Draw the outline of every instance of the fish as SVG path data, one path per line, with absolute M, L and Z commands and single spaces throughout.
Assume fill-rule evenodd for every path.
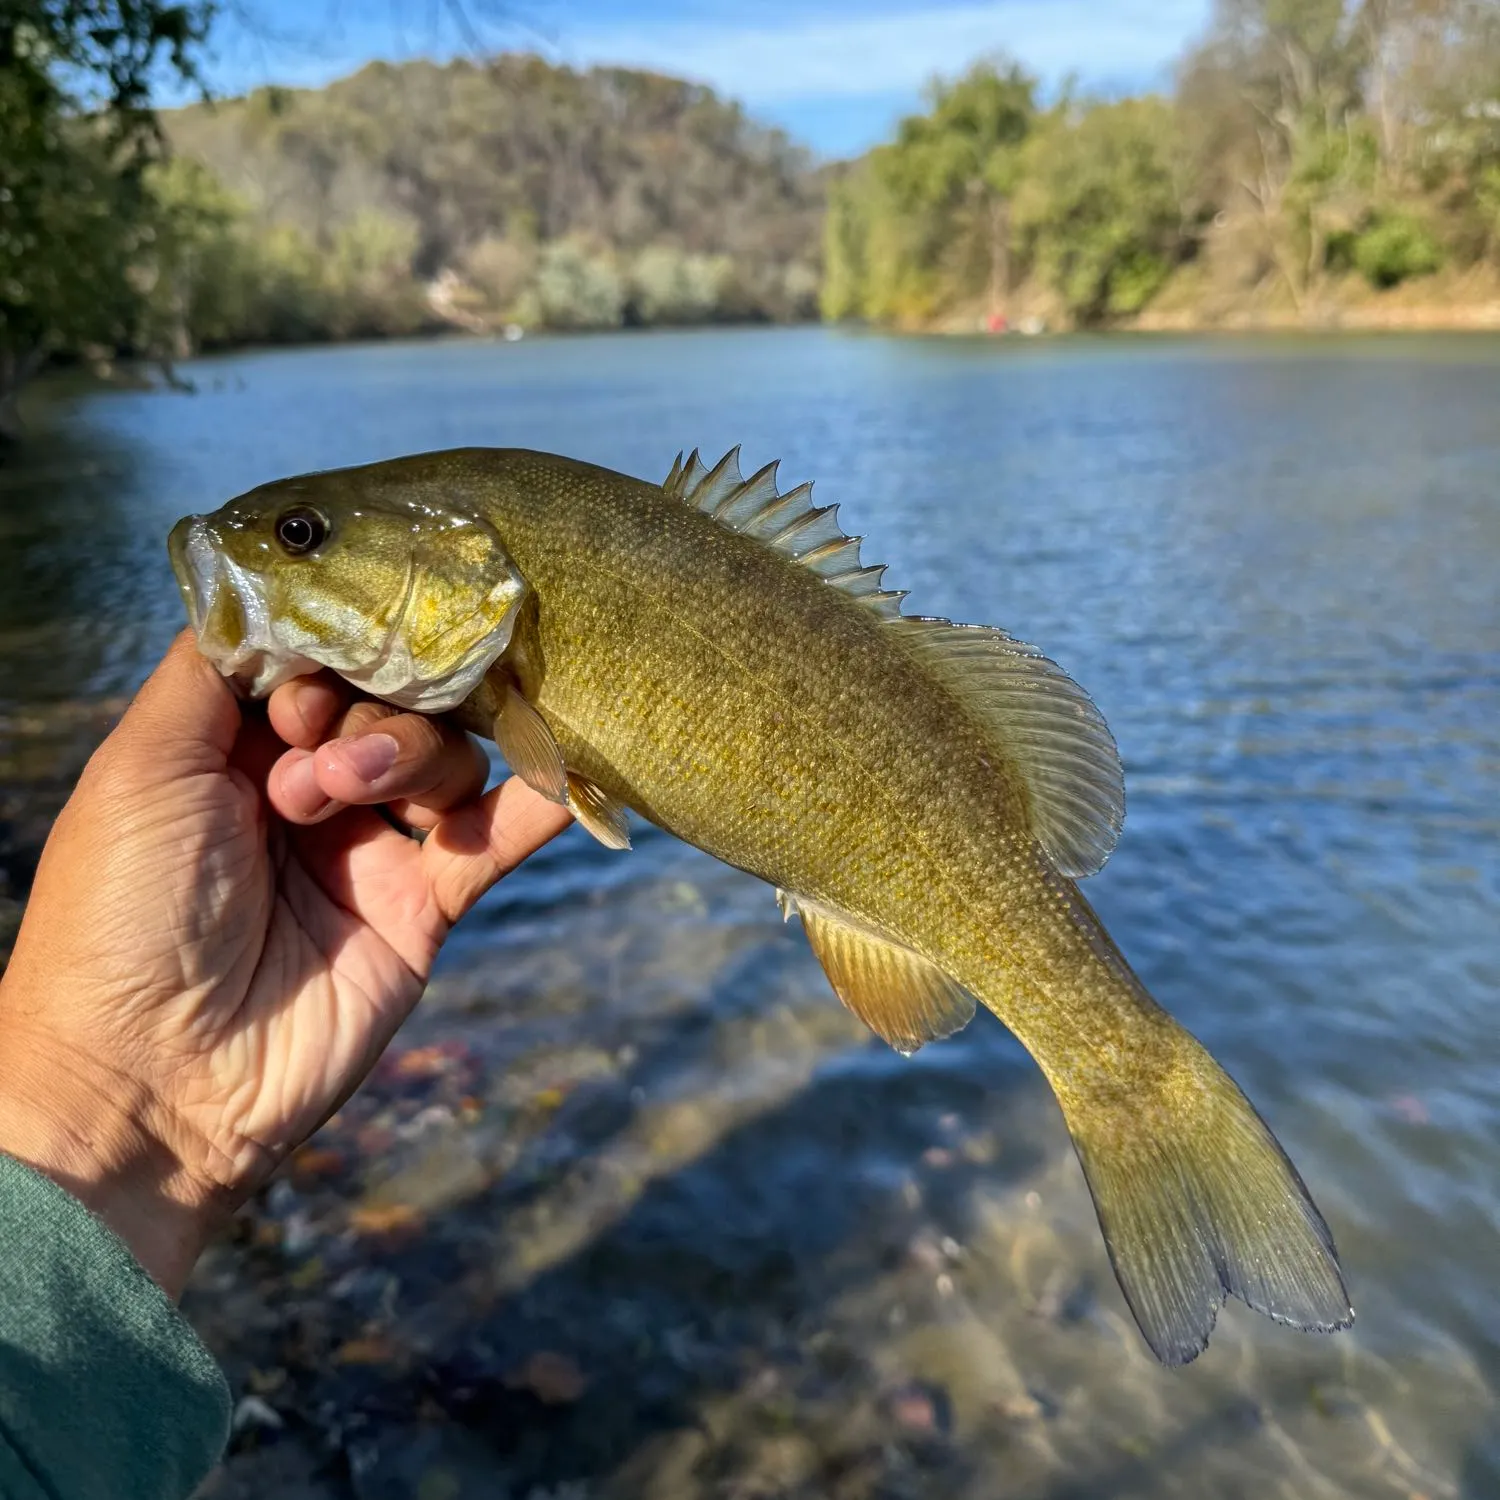
M 774 887 L 784 919 L 795 914 L 838 999 L 901 1054 L 961 1031 L 984 1005 L 1020 1040 L 1051 1085 L 1082 1166 L 1117 1281 L 1147 1345 L 1164 1365 L 1185 1365 L 1204 1349 L 1228 1295 L 1283 1325 L 1323 1333 L 1350 1327 L 1353 1315 L 1333 1237 L 1297 1171 L 1260 1115 L 1202 1044 L 1153 1000 L 1078 888 L 1116 847 L 1126 806 L 1118 746 L 1093 700 L 1054 660 L 1002 629 L 915 615 L 805 482 L 782 491 L 775 462 L 744 479 L 736 447 L 713 465 L 680 454 L 661 484 L 543 451 L 471 447 L 420 454 L 270 482 L 173 527 L 168 548 L 200 650 L 250 699 L 321 666 L 400 708 L 443 716 L 494 740 L 510 769 L 612 850 L 630 847 L 628 811 Z

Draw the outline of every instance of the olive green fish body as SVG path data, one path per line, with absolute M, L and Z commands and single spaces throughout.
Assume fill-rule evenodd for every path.
M 1078 1005 L 1083 1011 L 1053 1044 L 1065 1052 L 1095 1043 L 1113 1047 L 1154 1026 L 1160 1011 L 1117 982 L 1074 886 L 1051 871 L 1026 831 L 1023 793 L 1006 761 L 951 693 L 904 648 L 900 632 L 804 568 L 647 486 L 582 464 L 534 478 L 512 501 L 485 507 L 541 601 L 538 635 L 544 664 L 535 698 L 569 763 L 666 831 L 797 896 L 843 911 L 932 960 L 987 1003 L 1040 1054 L 1056 1027 L 1026 1025 L 1034 1010 L 1055 1021 L 1057 1003 Z
M 997 841 L 1013 842 L 1022 814 L 1003 774 L 986 775 L 977 762 L 978 738 L 952 699 L 928 678 L 880 621 L 811 574 L 643 485 L 620 501 L 579 488 L 536 517 L 535 552 L 524 515 L 493 513 L 540 600 L 538 635 L 545 666 L 535 698 L 569 761 L 668 831 L 778 886 L 841 906 L 919 946 L 932 936 L 930 898 L 952 885 L 954 861 L 992 870 Z M 568 539 L 565 556 L 555 552 L 547 532 L 561 522 Z M 557 513 L 571 507 L 580 513 L 572 528 Z
M 911 617 L 804 488 L 780 494 L 773 465 L 744 482 L 731 455 L 709 471 L 694 456 L 659 486 L 568 459 L 522 451 L 469 448 L 269 485 L 173 532 L 173 555 L 203 648 L 252 692 L 321 662 L 380 694 L 493 734 L 513 769 L 614 848 L 626 844 L 622 807 L 779 888 L 843 1001 L 891 1044 L 908 1052 L 967 1023 L 977 997 L 1013 1030 L 1042 1067 L 1065 1113 L 1125 1296 L 1158 1358 L 1180 1364 L 1202 1349 L 1227 1292 L 1284 1323 L 1320 1330 L 1346 1326 L 1351 1316 L 1330 1235 L 1291 1165 L 1245 1098 L 1201 1046 L 1150 999 L 1074 884 L 1108 857 L 1123 817 L 1123 782 L 1112 738 L 1089 698 L 1047 658 L 996 630 Z

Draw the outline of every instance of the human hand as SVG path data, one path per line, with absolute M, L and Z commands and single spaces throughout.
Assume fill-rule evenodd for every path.
M 177 1296 L 208 1237 L 357 1087 L 416 1004 L 446 933 L 490 886 L 568 824 L 569 814 L 512 777 L 481 798 L 487 764 L 476 743 L 450 726 L 362 698 L 331 675 L 286 683 L 260 709 L 244 709 L 184 631 L 86 768 L 46 845 L 9 968 L 0 981 L 0 1148 L 53 1177 L 113 1227 L 168 1293 Z M 376 810 L 380 803 L 426 838 L 409 838 Z

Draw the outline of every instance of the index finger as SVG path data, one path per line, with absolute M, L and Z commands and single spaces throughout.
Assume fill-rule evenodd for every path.
M 542 796 L 516 776 L 510 776 L 478 801 L 470 802 L 443 817 L 421 847 L 421 860 L 439 911 L 449 926 L 458 921 L 488 889 L 572 823 L 572 812 Z

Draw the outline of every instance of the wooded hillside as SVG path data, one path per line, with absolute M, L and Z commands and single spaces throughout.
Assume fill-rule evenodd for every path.
M 823 187 L 805 152 L 699 84 L 614 67 L 574 71 L 522 54 L 482 62 L 374 64 L 322 91 L 264 88 L 244 98 L 168 112 L 161 117 L 175 156 L 159 182 L 177 233 L 163 235 L 162 285 L 184 344 L 407 331 L 439 317 L 478 327 L 509 321 L 558 327 L 601 327 L 620 323 L 800 318 L 815 315 Z

